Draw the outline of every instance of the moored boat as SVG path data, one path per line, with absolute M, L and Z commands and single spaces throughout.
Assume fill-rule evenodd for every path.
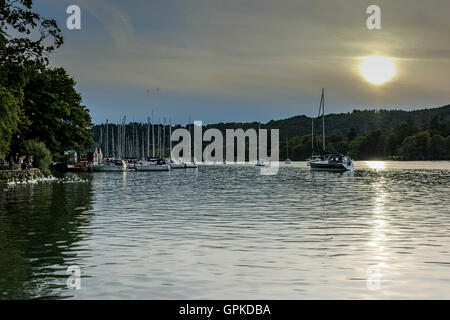
M 312 156 L 306 160 L 308 165 L 312 170 L 335 171 L 350 171 L 354 169 L 354 164 L 350 156 L 345 154 L 326 152 L 325 126 L 324 105 L 324 89 L 322 89 L 322 93 L 320 103 L 318 120 L 322 111 L 322 122 L 323 132 L 322 137 L 323 143 L 322 154 L 315 154 L 314 151 L 314 121 L 312 128 Z
M 94 165 L 94 171 L 99 172 L 122 172 L 127 170 L 127 167 L 126 163 L 122 160 L 106 160 L 105 162 L 97 165 Z
M 139 171 L 170 171 L 171 167 L 170 166 L 164 159 L 160 158 L 149 158 L 147 161 L 136 165 L 136 170 Z

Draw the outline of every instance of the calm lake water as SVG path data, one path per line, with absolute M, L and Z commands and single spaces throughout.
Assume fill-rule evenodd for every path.
M 302 162 L 282 166 L 276 176 L 260 176 L 258 167 L 233 165 L 205 166 L 194 169 L 156 172 L 97 173 L 84 176 L 86 182 L 7 186 L 0 187 L 0 298 L 146 299 L 287 299 L 326 298 L 336 299 L 423 298 L 450 299 L 450 162 L 357 162 L 355 173 L 310 172 Z M 68 266 L 79 266 L 81 273 L 80 290 L 67 288 Z

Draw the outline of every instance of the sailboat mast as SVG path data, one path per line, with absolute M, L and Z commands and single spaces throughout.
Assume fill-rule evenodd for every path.
M 112 138 L 111 136 L 112 142 L 112 157 L 115 158 L 115 146 L 114 131 L 114 123 L 112 126 Z
M 158 120 L 158 157 L 161 157 L 161 128 L 160 123 L 161 121 L 159 117 Z
M 288 150 L 289 152 L 288 143 L 288 139 L 286 135 L 286 152 L 287 156 L 286 154 L 286 159 L 289 159 L 289 157 Z
M 150 117 L 148 117 L 147 122 L 147 158 L 151 157 L 150 156 Z
M 314 153 L 314 118 L 312 118 L 312 156 Z
M 163 131 L 162 135 L 163 143 L 162 141 L 163 154 L 163 158 L 165 158 L 166 154 L 166 147 L 165 143 L 166 133 L 165 129 L 166 125 L 166 119 L 164 116 L 163 126 L 163 130 L 161 131 Z
M 172 129 L 171 120 L 169 117 L 169 159 L 173 159 L 171 158 L 172 152 L 172 144 L 171 139 Z
M 155 141 L 154 137 L 155 139 L 154 134 L 154 118 L 153 109 L 152 111 L 152 141 L 153 157 L 155 157 Z
M 323 133 L 323 149 L 324 153 L 326 149 L 325 146 L 325 142 L 326 138 L 325 133 L 325 127 L 324 104 L 324 89 L 322 89 L 322 111 Z
M 260 135 L 259 137 L 260 129 L 260 122 L 258 122 L 258 126 L 257 141 L 257 161 L 259 161 L 260 160 L 259 155 L 259 149 L 260 145 L 259 141 Z
M 107 152 L 109 151 L 108 146 L 108 118 L 106 121 L 106 156 L 109 157 L 109 153 Z

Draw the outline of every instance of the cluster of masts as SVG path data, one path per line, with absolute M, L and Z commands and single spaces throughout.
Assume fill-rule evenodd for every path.
M 168 122 L 164 116 L 162 124 L 159 118 L 156 124 L 152 111 L 152 117 L 147 117 L 147 123 L 142 123 L 132 122 L 127 124 L 126 116 L 123 117 L 119 123 L 111 123 L 107 119 L 105 124 L 100 124 L 100 134 L 98 137 L 97 146 L 101 149 L 105 158 L 124 159 L 144 159 L 152 157 L 165 158 L 170 158 L 172 147 L 172 143 L 170 139 L 172 132 L 172 123 L 169 117 Z M 189 130 L 191 130 L 190 118 L 189 120 Z

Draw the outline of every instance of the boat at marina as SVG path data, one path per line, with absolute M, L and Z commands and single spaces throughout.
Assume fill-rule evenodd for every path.
M 146 162 L 138 163 L 136 166 L 136 170 L 139 171 L 170 171 L 171 167 L 166 161 L 165 159 L 161 158 L 148 158 Z
M 261 167 L 266 166 L 266 163 L 263 158 L 262 160 L 259 155 L 259 147 L 260 149 L 259 140 L 258 138 L 257 149 L 257 153 L 258 151 L 257 158 L 256 166 L 260 166 Z M 258 123 L 258 135 L 260 131 L 260 123 Z
M 322 89 L 322 92 L 319 109 L 318 121 L 322 115 L 322 140 L 323 144 L 322 149 L 320 154 L 315 154 L 314 139 L 315 134 L 314 127 L 314 120 L 312 123 L 312 153 L 311 157 L 306 160 L 308 165 L 312 170 L 329 171 L 350 171 L 354 169 L 354 164 L 350 156 L 345 154 L 329 152 L 326 151 L 325 121 L 324 104 L 324 89 Z
M 109 159 L 104 162 L 93 167 L 94 171 L 99 172 L 122 172 L 127 170 L 127 165 L 124 160 L 113 159 Z
M 176 162 L 173 160 L 172 159 L 169 163 L 169 164 L 172 170 L 173 169 L 182 169 L 186 168 L 184 163 L 180 162 Z
M 195 159 L 192 161 L 184 162 L 185 169 L 186 168 L 197 168 L 198 166 L 195 160 Z

